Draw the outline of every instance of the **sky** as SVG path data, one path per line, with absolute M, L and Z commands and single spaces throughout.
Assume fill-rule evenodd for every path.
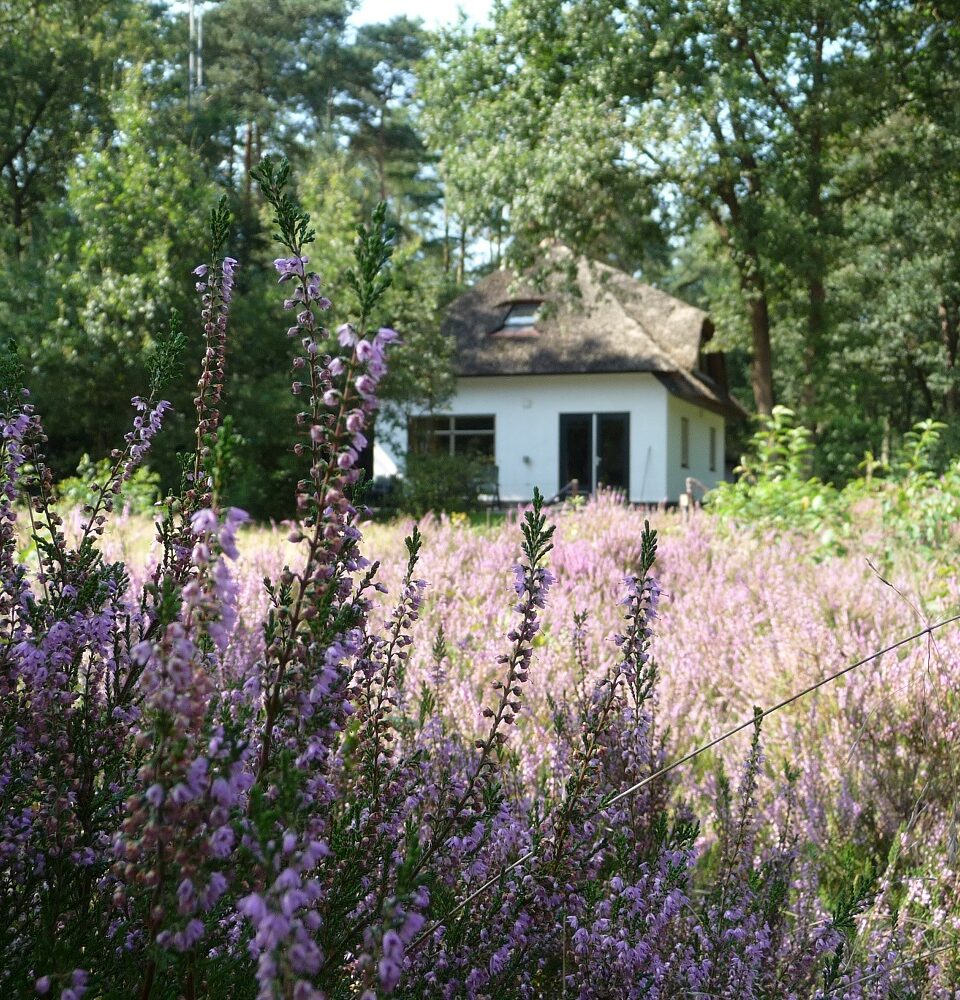
M 463 9 L 471 22 L 478 23 L 485 21 L 492 5 L 492 0 L 359 0 L 358 8 L 349 21 L 355 25 L 387 21 L 402 14 L 421 18 L 430 30 L 456 22 L 459 9 Z M 185 11 L 189 0 L 170 0 L 170 9 L 177 11 Z M 210 7 L 202 0 L 195 0 L 197 7 Z
M 399 15 L 422 18 L 428 28 L 435 28 L 454 23 L 457 18 L 459 8 L 463 9 L 472 22 L 481 22 L 485 20 L 491 6 L 491 0 L 361 0 L 350 22 L 358 26 L 367 23 L 387 21 Z

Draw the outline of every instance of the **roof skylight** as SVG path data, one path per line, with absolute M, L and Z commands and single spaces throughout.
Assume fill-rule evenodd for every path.
M 539 301 L 519 301 L 511 304 L 503 323 L 504 328 L 517 328 L 530 327 L 534 325 L 537 317 L 537 312 L 541 304 Z

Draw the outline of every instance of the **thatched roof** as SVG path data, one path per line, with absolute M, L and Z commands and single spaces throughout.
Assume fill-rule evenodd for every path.
M 511 271 L 494 271 L 449 305 L 443 325 L 444 332 L 456 340 L 455 371 L 461 376 L 644 372 L 656 373 L 672 393 L 732 416 L 743 412 L 715 377 L 723 365 L 711 364 L 712 376 L 696 371 L 701 348 L 714 333 L 708 314 L 609 266 L 574 256 L 565 246 L 551 249 L 548 263 L 518 280 Z M 533 327 L 517 328 L 504 325 L 513 303 L 538 302 L 544 303 Z

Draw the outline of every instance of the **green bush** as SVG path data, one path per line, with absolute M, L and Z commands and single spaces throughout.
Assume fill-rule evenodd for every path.
M 769 418 L 761 418 L 761 425 L 751 439 L 748 451 L 735 471 L 739 478 L 733 483 L 721 483 L 706 495 L 706 503 L 721 518 L 742 522 L 754 523 L 786 530 L 819 533 L 827 544 L 832 542 L 840 522 L 845 521 L 845 509 L 838 502 L 839 495 L 837 489 L 810 474 L 812 446 L 808 429 L 796 426 L 793 410 L 777 405 Z
M 82 507 L 94 504 L 99 496 L 97 484 L 105 483 L 110 479 L 114 464 L 108 457 L 94 463 L 87 453 L 82 455 L 76 475 L 62 480 L 57 484 L 56 493 L 59 503 L 66 507 Z M 145 466 L 136 468 L 129 480 L 121 484 L 121 491 L 115 501 L 118 511 L 125 508 L 135 514 L 149 514 L 160 497 L 160 476 Z
M 941 554 L 957 542 L 960 519 L 960 460 L 953 458 L 942 472 L 938 470 L 946 425 L 932 420 L 922 421 L 904 436 L 903 442 L 889 463 L 879 461 L 869 452 L 859 466 L 860 474 L 840 491 L 809 473 L 813 447 L 808 429 L 795 425 L 793 411 L 777 406 L 753 436 L 734 483 L 722 483 L 707 494 L 706 504 L 719 518 L 732 523 L 782 531 L 795 531 L 817 536 L 826 552 L 840 550 L 854 518 L 862 528 L 874 527 L 889 548 L 900 542 L 927 555 Z
M 444 454 L 408 454 L 400 501 L 403 509 L 418 517 L 429 511 L 438 512 L 465 512 L 475 509 L 478 505 L 479 482 L 483 475 L 484 464 L 474 459 Z

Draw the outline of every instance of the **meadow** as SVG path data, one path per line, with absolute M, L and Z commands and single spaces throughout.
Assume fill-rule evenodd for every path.
M 197 385 L 195 451 L 183 459 L 183 482 L 144 520 L 120 509 L 170 408 L 160 395 L 183 343 L 176 331 L 157 348 L 147 397 L 135 397 L 133 426 L 80 510 L 59 505 L 42 426 L 13 355 L 0 354 L 0 978 L 3 995 L 161 999 L 223 997 L 303 1000 L 609 998 L 949 998 L 960 991 L 957 779 L 958 599 L 952 524 L 943 521 L 945 486 L 917 462 L 887 489 L 833 496 L 817 481 L 797 478 L 803 436 L 786 428 L 786 473 L 742 483 L 692 519 L 630 508 L 603 494 L 586 503 L 548 509 L 540 495 L 494 527 L 445 516 L 375 525 L 365 514 L 358 462 L 396 332 L 369 322 L 387 282 L 391 246 L 382 210 L 358 239 L 352 279 L 359 317 L 331 334 L 320 325 L 329 303 L 309 262 L 310 220 L 286 191 L 287 167 L 266 161 L 256 174 L 287 255 L 275 260 L 292 349 L 291 391 L 304 405 L 292 429 L 292 452 L 302 463 L 294 520 L 264 528 L 221 500 L 216 455 L 236 260 L 222 254 L 230 222 L 223 205 L 212 213 L 210 261 L 195 268 L 205 346 Z M 675 767 L 674 763 L 733 728 L 740 732 Z M 822 680 L 822 687 L 773 712 L 779 703 Z
M 650 643 L 658 682 L 650 710 L 661 763 L 674 760 L 750 718 L 753 707 L 767 708 L 892 642 L 948 617 L 960 603 L 960 585 L 948 559 L 918 558 L 910 548 L 868 530 L 843 554 L 824 555 L 817 536 L 731 529 L 721 518 L 699 510 L 689 521 L 674 512 L 640 510 L 603 493 L 589 502 L 550 509 L 556 529 L 548 564 L 555 577 L 536 638 L 524 702 L 509 744 L 511 778 L 531 800 L 558 801 L 569 775 L 561 706 L 573 704 L 617 667 L 625 581 L 641 567 L 643 529 L 649 521 L 659 535 L 657 574 L 662 593 Z M 953 997 L 959 981 L 960 883 L 957 872 L 960 627 L 953 625 L 889 652 L 771 716 L 763 726 L 762 756 L 749 817 L 751 856 L 741 859 L 746 871 L 760 870 L 772 852 L 788 843 L 796 869 L 790 897 L 810 929 L 829 926 L 855 883 L 863 892 L 844 932 L 846 950 L 837 989 L 815 995 Z M 468 745 L 482 732 L 483 709 L 514 614 L 514 566 L 521 557 L 520 511 L 493 527 L 471 526 L 463 515 L 429 516 L 418 524 L 423 537 L 418 572 L 426 584 L 397 701 L 422 727 L 431 716 Z M 297 555 L 287 526 L 248 526 L 238 536 L 236 621 L 221 667 L 231 677 L 250 677 L 265 654 L 262 625 L 270 604 L 261 580 L 278 577 Z M 734 736 L 663 780 L 672 800 L 700 820 L 690 898 L 708 898 L 725 816 L 723 797 L 750 759 L 750 732 Z M 105 557 L 126 563 L 135 592 L 148 580 L 162 552 L 152 518 L 119 516 L 102 540 Z M 405 541 L 415 522 L 403 518 L 386 523 L 361 521 L 364 554 L 380 561 L 379 578 L 391 595 L 403 591 Z M 689 995 L 765 996 L 761 980 Z M 391 607 L 386 598 L 370 612 L 372 627 L 383 627 Z M 78 533 L 83 518 L 76 509 L 66 517 L 67 535 Z M 636 996 L 625 988 L 569 995 Z M 438 663 L 435 638 L 442 631 L 445 653 Z

